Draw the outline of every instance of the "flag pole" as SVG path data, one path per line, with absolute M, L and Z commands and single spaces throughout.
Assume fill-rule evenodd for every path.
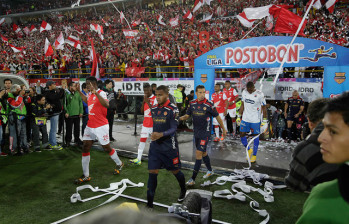
M 242 40 L 252 31 L 263 21 L 261 19 L 254 27 L 245 34 L 245 36 L 244 36 L 239 40 Z
M 121 13 L 118 9 L 114 4 L 114 3 L 109 0 L 107 1 L 110 2 L 118 12 L 120 15 Z M 130 29 L 132 29 L 126 17 L 125 18 L 125 19 Z
M 293 38 L 290 43 L 291 44 L 288 44 L 283 60 L 279 68 L 274 81 L 274 82 L 271 84 L 275 86 L 276 83 L 281 72 L 283 68 L 284 63 L 286 62 L 287 56 L 289 52 L 289 50 L 291 46 L 296 38 L 302 27 L 305 20 L 305 19 L 309 13 L 309 12 L 313 5 L 315 0 L 312 0 L 305 14 L 302 19 L 301 23 L 300 23 L 296 32 Z

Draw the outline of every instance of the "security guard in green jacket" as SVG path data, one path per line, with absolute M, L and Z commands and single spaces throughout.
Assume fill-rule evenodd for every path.
M 178 89 L 174 90 L 174 97 L 175 97 L 178 110 L 181 111 L 183 104 L 183 95 L 182 93 L 183 87 L 180 83 L 179 85 L 178 83 L 177 88 Z

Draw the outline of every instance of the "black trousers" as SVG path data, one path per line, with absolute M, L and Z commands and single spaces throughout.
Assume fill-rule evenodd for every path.
M 109 138 L 112 138 L 113 125 L 114 119 L 115 109 L 108 109 L 107 112 L 107 118 L 109 125 Z
M 76 116 L 72 117 L 69 117 L 65 119 L 66 121 L 66 134 L 65 138 L 66 142 L 71 142 L 72 140 L 72 135 L 73 129 L 74 127 L 74 137 L 75 143 L 78 143 L 80 140 L 80 117 Z

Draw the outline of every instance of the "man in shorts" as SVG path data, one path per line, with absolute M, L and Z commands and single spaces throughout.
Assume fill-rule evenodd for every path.
M 228 109 L 227 113 L 228 113 L 232 121 L 233 133 L 233 137 L 237 136 L 236 135 L 236 102 L 239 101 L 239 97 L 237 92 L 234 87 L 233 89 L 231 86 L 231 84 L 229 80 L 228 79 L 225 83 L 225 88 L 223 89 L 223 93 L 226 95 L 228 103 Z
M 78 84 L 77 89 L 80 94 L 83 101 L 88 104 L 89 114 L 89 118 L 86 129 L 85 129 L 83 138 L 82 159 L 82 163 L 83 175 L 79 178 L 75 180 L 75 184 L 81 184 L 91 180 L 89 173 L 90 154 L 90 150 L 92 146 L 93 141 L 97 139 L 102 146 L 105 151 L 108 152 L 112 160 L 116 163 L 116 167 L 114 171 L 115 175 L 119 174 L 124 165 L 122 161 L 119 158 L 115 149 L 111 148 L 110 144 L 109 133 L 109 124 L 107 118 L 107 109 L 109 106 L 106 93 L 98 88 L 97 83 L 97 79 L 91 76 L 86 79 L 86 85 L 89 92 L 87 96 L 84 95 L 81 90 Z
M 227 111 L 228 107 L 227 97 L 226 97 L 225 93 L 222 92 L 220 88 L 220 84 L 217 83 L 214 88 L 215 92 L 215 93 L 212 94 L 212 100 L 216 109 L 219 114 L 219 115 L 223 122 L 225 129 L 227 129 L 226 120 Z M 216 118 L 213 118 L 213 123 L 216 136 L 214 140 L 214 142 L 218 142 L 224 140 L 223 133 L 221 138 L 219 138 L 219 124 Z

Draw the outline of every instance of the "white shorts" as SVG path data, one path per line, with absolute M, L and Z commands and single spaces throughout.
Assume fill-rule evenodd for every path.
M 235 118 L 236 116 L 236 108 L 232 109 L 228 109 L 227 113 L 229 114 L 231 118 Z
M 224 115 L 224 113 L 219 113 L 220 118 L 222 119 L 223 123 L 223 125 L 226 119 Z M 216 118 L 214 116 L 213 121 L 213 125 L 219 125 L 219 124 Z
M 84 133 L 83 140 L 92 140 L 92 141 L 97 139 L 100 144 L 102 145 L 106 145 L 110 143 L 109 134 L 109 124 L 107 124 L 105 125 L 100 127 L 94 128 L 86 127 Z
M 153 131 L 153 127 L 146 127 L 142 126 L 141 134 L 140 137 L 143 138 L 148 138 L 151 134 Z

